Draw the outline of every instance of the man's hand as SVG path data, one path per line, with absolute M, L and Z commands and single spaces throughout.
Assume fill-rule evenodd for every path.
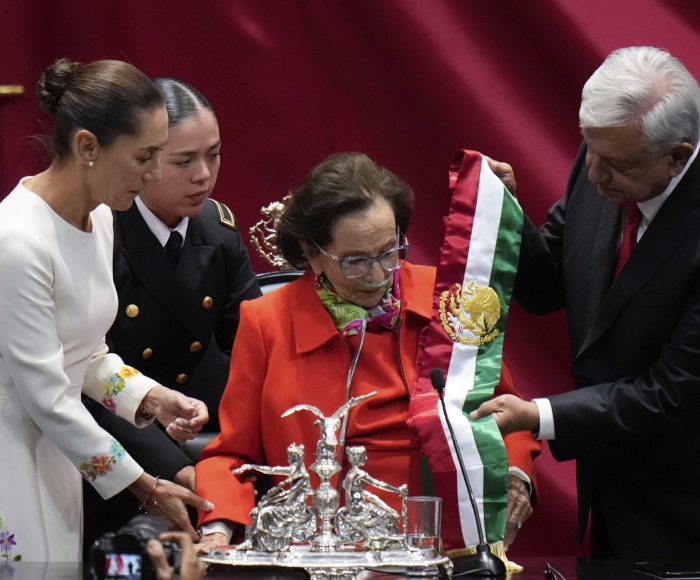
M 533 511 L 530 501 L 530 494 L 527 484 L 515 474 L 509 474 L 508 479 L 508 509 L 504 542 L 504 547 L 506 551 L 513 542 L 523 523 L 529 518 Z
M 202 536 L 199 544 L 196 545 L 197 553 L 199 555 L 207 555 L 211 549 L 221 546 L 225 546 L 228 545 L 228 538 L 223 532 L 213 532 Z
M 492 172 L 500 179 L 511 194 L 515 195 L 516 189 L 516 183 L 512 167 L 506 163 L 496 161 L 488 157 L 484 156 Z
M 525 431 L 538 432 L 540 423 L 539 418 L 539 411 L 536 403 L 524 401 L 513 395 L 501 395 L 483 403 L 480 407 L 471 413 L 471 417 L 475 419 L 480 419 L 486 416 L 493 414 L 500 431 L 504 435 L 519 431 Z
M 159 422 L 165 427 L 169 436 L 180 442 L 193 439 L 209 419 L 207 407 L 204 403 L 196 399 L 190 398 L 178 392 L 159 385 L 150 390 L 144 401 L 143 408 L 147 414 L 155 414 Z
M 190 537 L 186 534 L 179 532 L 163 533 L 159 539 L 164 541 L 167 540 L 177 542 L 181 548 L 181 562 L 179 579 L 184 580 L 203 580 L 207 569 L 205 565 L 199 561 L 195 553 L 193 543 Z M 147 545 L 147 551 L 149 556 L 153 562 L 157 580 L 173 580 L 174 570 L 169 564 L 161 542 L 152 538 Z

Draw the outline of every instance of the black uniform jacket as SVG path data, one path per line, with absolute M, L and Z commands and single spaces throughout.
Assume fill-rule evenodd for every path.
M 239 309 L 241 301 L 258 297 L 260 292 L 242 237 L 234 225 L 234 219 L 227 207 L 208 199 L 199 215 L 189 220 L 187 232 L 176 270 L 171 266 L 162 247 L 143 219 L 136 205 L 126 212 L 115 212 L 114 277 L 119 299 L 118 315 L 109 334 L 110 347 L 128 363 L 165 386 L 187 393 L 192 389 L 191 373 L 203 357 L 212 339 L 223 353 L 230 355 L 239 320 Z
M 515 297 L 530 312 L 543 313 L 566 307 L 577 390 L 551 397 L 556 435 L 549 447 L 557 460 L 576 458 L 579 508 L 579 541 L 583 536 L 593 493 L 598 494 L 610 537 L 618 556 L 653 559 L 687 557 L 700 546 L 700 323 L 700 158 L 695 161 L 658 212 L 617 278 L 612 280 L 622 210 L 602 200 L 588 179 L 583 144 L 570 177 L 566 196 L 553 206 L 540 232 L 526 219 Z
M 210 419 L 208 429 L 218 430 L 218 405 L 227 380 L 231 349 L 238 325 L 240 302 L 260 296 L 260 290 L 245 247 L 233 215 L 225 205 L 208 199 L 199 215 L 190 219 L 177 267 L 173 268 L 163 248 L 142 217 L 136 204 L 126 212 L 114 212 L 114 279 L 119 298 L 118 314 L 108 336 L 109 348 L 120 355 L 125 362 L 164 385 L 205 401 L 209 407 Z M 101 425 L 106 428 L 149 473 L 169 479 L 189 461 L 156 426 L 138 430 L 112 416 L 101 408 L 91 405 L 91 409 Z
M 233 215 L 227 207 L 209 199 L 198 216 L 190 218 L 177 268 L 174 269 L 163 248 L 142 217 L 136 204 L 126 212 L 114 212 L 114 279 L 119 298 L 118 314 L 107 338 L 111 350 L 119 354 L 125 362 L 164 385 L 204 401 L 209 408 L 210 420 L 205 429 L 218 430 L 218 406 L 227 381 L 231 350 L 238 325 L 240 302 L 262 295 Z M 101 426 L 113 435 L 148 473 L 170 480 L 191 461 L 156 424 L 140 430 L 113 415 L 97 403 L 86 401 L 86 405 Z M 89 485 L 85 485 L 84 538 L 85 554 L 94 540 L 108 531 L 115 531 L 138 513 L 136 499 L 126 490 L 105 503 Z

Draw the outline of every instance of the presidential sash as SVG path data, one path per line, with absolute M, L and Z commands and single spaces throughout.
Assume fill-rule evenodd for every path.
M 507 317 L 518 261 L 523 221 L 522 210 L 515 199 L 491 171 L 482 155 L 473 151 L 459 150 L 453 157 L 450 170 L 451 203 L 437 273 L 431 321 L 420 341 L 414 391 L 409 408 L 409 423 L 418 435 L 423 451 L 431 468 L 436 494 L 443 499 L 442 539 L 444 548 L 449 551 L 478 544 L 478 534 L 472 507 L 438 397 L 430 382 L 430 370 L 436 367 L 442 369 L 446 377 L 445 402 L 474 491 L 488 543 L 495 544 L 504 538 L 508 495 L 507 489 L 508 459 L 503 439 L 492 416 L 476 421 L 468 414 L 491 397 L 500 380 L 503 342 Z

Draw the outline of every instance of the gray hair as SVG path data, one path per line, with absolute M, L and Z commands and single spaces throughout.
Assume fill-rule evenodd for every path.
M 695 147 L 700 139 L 700 89 L 697 82 L 680 61 L 664 50 L 643 46 L 618 49 L 611 53 L 584 85 L 579 116 L 581 129 L 631 125 L 639 126 L 644 136 L 645 146 L 653 155 L 664 156 L 680 143 L 689 142 Z

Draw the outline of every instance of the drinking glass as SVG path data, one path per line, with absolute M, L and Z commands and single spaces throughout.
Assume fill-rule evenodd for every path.
M 430 496 L 411 496 L 407 498 L 407 513 L 406 534 L 409 547 L 416 548 L 433 548 L 439 551 L 439 544 L 441 524 L 441 498 Z

